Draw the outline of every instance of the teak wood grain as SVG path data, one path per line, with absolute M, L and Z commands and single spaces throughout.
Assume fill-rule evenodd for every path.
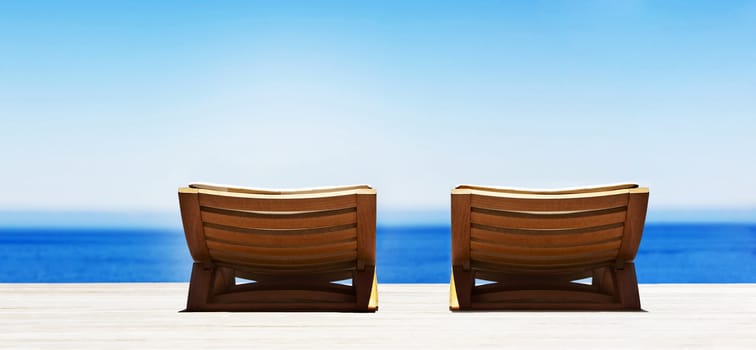
M 466 185 L 460 186 L 452 191 L 452 279 L 450 287 L 450 310 L 542 309 L 571 310 L 640 310 L 640 301 L 633 261 L 639 246 L 644 225 L 649 192 L 647 188 L 641 188 L 634 184 L 615 185 L 559 190 L 532 190 Z M 592 282 L 588 285 L 573 281 L 587 278 Z M 476 280 L 484 280 L 490 283 L 477 284 Z
M 546 246 L 550 247 L 571 246 L 590 244 L 622 238 L 624 230 L 623 226 L 582 232 L 566 230 L 561 230 L 554 232 L 514 232 L 508 231 L 490 230 L 474 227 L 470 229 L 472 240 L 517 246 L 532 246 L 537 247 Z
M 251 246 L 264 247 L 286 247 L 309 246 L 315 246 L 338 242 L 354 240 L 357 234 L 357 227 L 349 227 L 331 231 L 319 231 L 301 232 L 301 230 L 283 232 L 277 231 L 236 231 L 213 227 L 205 227 L 206 240 L 211 240 L 229 243 L 246 244 Z
M 377 310 L 377 290 L 375 274 L 375 259 L 376 193 L 371 187 L 361 185 L 297 190 L 270 190 L 200 184 L 193 184 L 188 187 L 179 189 L 179 198 L 188 246 L 194 260 L 186 311 L 354 311 L 371 312 Z M 237 278 L 248 279 L 249 283 L 237 283 Z M 350 285 L 339 284 L 346 279 L 352 280 Z

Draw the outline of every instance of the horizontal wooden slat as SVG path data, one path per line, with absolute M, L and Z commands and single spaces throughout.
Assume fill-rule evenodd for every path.
M 606 228 L 595 230 L 579 232 L 571 231 L 538 231 L 534 230 L 506 232 L 488 230 L 484 228 L 476 227 L 471 228 L 471 240 L 474 241 L 528 247 L 565 247 L 589 244 L 610 240 L 621 239 L 624 227 L 620 226 Z
M 313 194 L 326 194 L 336 192 L 343 192 L 348 191 L 356 193 L 374 193 L 375 191 L 368 185 L 353 185 L 326 187 L 319 187 L 295 189 L 267 189 L 236 186 L 215 184 L 199 183 L 191 183 L 188 188 L 200 190 L 208 190 L 224 192 L 230 192 L 261 195 L 290 195 Z
M 618 250 L 622 240 L 616 239 L 614 240 L 595 244 L 561 247 L 530 247 L 512 246 L 500 244 L 495 244 L 473 241 L 471 243 L 472 254 L 498 255 L 519 256 L 532 258 L 541 257 L 556 257 L 583 254 L 598 254 L 610 250 Z
M 268 271 L 236 269 L 235 272 L 236 277 L 259 282 L 278 281 L 284 280 L 289 281 L 307 281 L 311 280 L 326 281 L 337 281 L 349 279 L 351 280 L 353 276 L 354 264 L 347 264 L 349 265 L 333 268 L 327 272 L 317 273 L 313 273 L 311 269 L 303 273 L 298 273 L 295 271 L 283 271 L 279 269 L 274 271 Z
M 224 294 L 216 295 L 211 302 L 218 303 L 242 303 L 249 302 L 272 303 L 296 303 L 319 302 L 355 302 L 355 294 L 338 293 L 312 290 L 286 290 L 264 291 L 253 291 L 233 292 Z
M 627 213 L 621 207 L 618 209 L 614 209 L 591 212 L 579 212 L 571 215 L 559 214 L 554 215 L 546 214 L 527 214 L 479 209 L 474 208 L 471 214 L 471 223 L 498 227 L 532 229 L 563 229 L 591 227 L 624 222 Z
M 244 302 L 242 303 L 233 303 L 211 304 L 202 307 L 202 309 L 196 311 L 234 311 L 238 312 L 255 311 L 268 311 L 272 312 L 291 311 L 342 311 L 347 312 L 354 311 L 357 303 L 333 302 L 302 302 L 294 303 Z M 240 347 L 247 347 L 249 342 L 245 341 L 244 343 L 238 343 Z M 292 339 L 289 335 L 288 340 Z
M 476 194 L 471 195 L 471 207 L 497 210 L 520 211 L 570 211 L 593 210 L 626 206 L 628 202 L 628 193 L 617 193 L 608 195 L 596 196 L 568 196 L 570 195 L 558 196 L 532 196 L 513 197 L 501 196 L 491 196 Z
M 352 252 L 356 255 L 357 241 L 351 241 L 324 245 L 297 247 L 260 247 L 240 245 L 208 240 L 207 244 L 209 251 L 224 251 L 250 255 L 256 258 L 277 258 L 288 259 L 293 261 L 309 259 L 315 257 L 340 256 Z
M 521 290 L 517 291 L 505 291 L 486 293 L 473 295 L 473 302 L 524 302 L 565 303 L 566 301 L 584 303 L 610 303 L 615 301 L 613 296 L 609 295 L 592 292 L 555 290 Z
M 476 286 L 476 290 L 489 288 L 506 288 L 512 286 L 511 290 L 520 289 L 520 285 L 525 284 L 541 283 L 545 281 L 552 283 L 572 284 L 571 281 L 593 277 L 594 270 L 589 268 L 589 269 L 578 271 L 573 270 L 566 273 L 556 273 L 552 271 L 540 271 L 540 273 L 532 272 L 516 272 L 481 270 L 477 270 L 474 278 L 489 281 L 496 281 L 505 283 L 493 283 L 485 285 Z M 591 288 L 594 286 L 587 285 Z M 553 289 L 552 287 L 547 289 Z
M 566 188 L 556 189 L 533 189 L 519 188 L 497 187 L 473 185 L 460 185 L 455 188 L 455 191 L 470 190 L 494 192 L 522 194 L 539 194 L 543 195 L 566 194 L 576 194 L 602 192 L 622 190 L 635 189 L 639 187 L 637 184 L 624 183 L 626 184 L 615 184 L 595 186 L 585 187 Z
M 342 263 L 352 262 L 356 265 L 356 251 L 344 251 L 334 255 L 314 256 L 300 256 L 296 257 L 286 256 L 282 257 L 268 256 L 258 256 L 226 250 L 218 250 L 210 249 L 210 255 L 221 265 L 234 266 L 238 264 L 242 268 L 246 267 L 252 269 L 258 268 L 272 271 L 276 269 L 295 269 L 301 271 L 323 271 L 320 266 L 328 267 Z
M 240 195 L 236 197 L 234 193 L 222 194 L 207 193 L 201 191 L 199 194 L 199 201 L 201 206 L 206 207 L 220 208 L 236 210 L 261 211 L 305 211 L 334 210 L 346 208 L 351 208 L 356 206 L 356 194 L 352 194 L 332 196 L 293 198 L 278 198 L 282 196 L 273 196 L 257 198 L 250 198 Z
M 335 226 L 356 223 L 356 211 L 336 211 L 335 215 L 333 211 L 327 212 L 320 212 L 322 214 L 318 216 L 310 215 L 305 216 L 301 215 L 283 215 L 279 217 L 272 215 L 259 215 L 255 216 L 254 213 L 212 209 L 214 208 L 209 208 L 201 211 L 201 215 L 203 222 L 235 227 L 267 229 L 296 229 L 315 228 Z M 318 214 L 319 212 L 314 212 L 310 214 Z
M 526 265 L 509 263 L 505 265 L 495 262 L 475 261 L 474 269 L 476 278 L 479 274 L 483 280 L 487 277 L 494 277 L 498 274 L 529 274 L 538 275 L 558 273 L 563 274 L 581 274 L 599 268 L 611 266 L 615 261 L 614 257 L 613 258 L 600 259 L 591 263 L 580 262 L 576 264 L 574 263 L 561 266 L 554 266 Z
M 547 257 L 541 256 L 531 257 L 514 255 L 492 254 L 487 254 L 476 251 L 471 251 L 471 257 L 473 264 L 477 261 L 494 264 L 509 265 L 513 267 L 521 267 L 562 268 L 611 261 L 617 257 L 618 250 L 599 252 L 593 254 L 552 257 Z
M 354 294 L 354 288 L 350 285 L 336 284 L 327 279 L 323 278 L 325 275 L 315 275 L 315 279 L 310 276 L 300 276 L 296 279 L 292 278 L 279 278 L 275 280 L 261 281 L 257 281 L 253 283 L 238 284 L 232 287 L 231 292 L 258 291 L 287 290 L 314 290 L 337 293 Z
M 334 215 L 357 211 L 355 207 L 341 209 L 329 210 L 305 211 L 248 211 L 227 209 L 208 207 L 201 207 L 201 210 L 231 215 L 244 216 L 262 218 L 276 218 L 280 219 L 293 218 L 310 218 L 314 217 Z
M 293 247 L 314 246 L 347 241 L 356 241 L 356 226 L 334 231 L 307 233 L 290 233 L 270 231 L 263 231 L 266 233 L 252 232 L 241 232 L 207 226 L 205 229 L 205 234 L 208 241 L 217 241 L 250 246 L 265 247 Z
M 268 264 L 241 262 L 235 262 L 231 265 L 225 261 L 216 261 L 217 266 L 229 267 L 235 269 L 238 276 L 242 278 L 253 280 L 257 278 L 265 279 L 274 278 L 296 278 L 296 276 L 304 274 L 315 274 L 340 275 L 346 272 L 351 273 L 356 270 L 356 263 L 355 259 L 348 259 L 344 261 L 303 264 L 296 264 L 282 265 L 277 262 Z
M 530 302 L 526 303 L 520 302 L 490 302 L 482 303 L 473 303 L 469 310 L 489 311 L 500 310 L 513 311 L 511 310 L 534 311 L 560 310 L 571 311 L 579 310 L 584 311 L 611 311 L 627 311 L 626 307 L 616 302 L 608 303 L 575 303 L 567 304 L 555 302 L 548 303 L 546 302 Z
M 494 283 L 477 286 L 473 289 L 473 295 L 503 291 L 529 290 L 538 289 L 573 291 L 596 292 L 597 288 L 590 284 L 564 283 L 559 283 L 559 281 L 552 283 L 545 281 L 538 281 L 530 283 L 519 283 L 519 281 L 513 281 L 506 280 L 501 283 Z
M 318 274 L 311 275 L 289 276 L 283 278 L 264 280 L 255 280 L 255 282 L 234 285 L 229 292 L 259 291 L 264 290 L 278 290 L 295 289 L 318 290 L 328 292 L 354 294 L 354 289 L 351 285 L 339 284 L 330 282 L 339 281 L 345 278 L 336 280 L 328 279 L 326 275 Z

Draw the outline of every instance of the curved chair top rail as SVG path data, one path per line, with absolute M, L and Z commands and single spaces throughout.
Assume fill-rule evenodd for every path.
M 374 194 L 377 192 L 368 185 L 355 185 L 293 189 L 266 189 L 203 183 L 191 183 L 188 187 L 180 188 L 178 192 L 187 192 L 192 193 L 199 192 L 203 192 L 251 198 L 278 198 L 282 199 L 291 198 L 307 198 L 356 194 Z
M 478 194 L 490 196 L 505 197 L 530 198 L 540 198 L 547 199 L 556 198 L 575 197 L 575 198 L 624 193 L 640 193 L 649 192 L 648 188 L 640 187 L 636 184 L 627 183 L 625 184 L 615 184 L 585 187 L 581 187 L 557 189 L 531 189 L 481 186 L 477 185 L 458 185 L 452 192 L 452 194 Z

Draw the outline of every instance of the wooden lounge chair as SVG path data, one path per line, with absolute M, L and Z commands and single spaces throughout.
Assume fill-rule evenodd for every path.
M 179 189 L 179 199 L 184 229 L 189 249 L 194 261 L 189 289 L 186 311 L 349 311 L 374 312 L 377 308 L 377 283 L 375 265 L 376 192 L 368 186 L 354 186 L 281 191 L 198 184 Z M 237 284 L 236 278 L 249 280 L 249 283 Z M 351 285 L 336 282 L 350 279 Z
M 641 310 L 634 263 L 644 226 L 649 191 L 634 184 L 623 184 L 610 186 L 561 190 L 524 190 L 462 185 L 453 190 L 451 195 L 452 227 L 452 275 L 450 293 L 450 310 L 517 310 L 540 309 L 563 310 Z

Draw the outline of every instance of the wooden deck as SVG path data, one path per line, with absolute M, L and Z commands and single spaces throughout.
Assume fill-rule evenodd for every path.
M 193 348 L 342 348 L 346 349 L 367 348 L 384 349 L 397 348 L 438 349 L 522 347 L 555 348 L 741 348 L 756 349 L 756 284 L 742 285 L 641 285 L 640 294 L 645 312 L 490 312 L 452 313 L 447 310 L 448 290 L 447 285 L 380 285 L 380 310 L 374 314 L 326 313 L 179 313 L 185 306 L 187 284 L 0 284 L 0 348 L 69 348 L 73 349 L 156 348 L 184 349 Z

